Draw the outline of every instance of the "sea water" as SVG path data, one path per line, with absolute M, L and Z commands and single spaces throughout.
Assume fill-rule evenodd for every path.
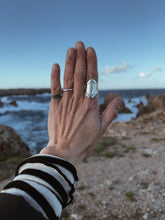
M 31 150 L 32 154 L 39 152 L 43 147 L 47 145 L 48 141 L 47 122 L 49 107 L 50 102 L 51 98 L 50 94 L 46 93 L 45 94 L 33 96 L 22 95 L 16 96 L 15 95 L 11 96 L 2 97 L 0 100 L 6 104 L 0 109 L 0 124 L 8 125 L 16 130 L 21 137 L 23 141 L 27 143 Z M 138 104 L 142 101 L 145 106 L 147 103 L 146 94 L 149 94 L 150 96 L 158 94 L 165 94 L 165 89 L 152 89 L 150 90 L 105 90 L 99 91 L 99 104 L 104 103 L 104 97 L 108 94 L 116 94 L 120 95 L 123 99 L 126 105 L 132 112 L 131 114 L 125 114 L 123 113 L 118 115 L 118 117 L 113 121 L 122 121 L 120 120 L 128 121 L 135 118 L 138 110 L 136 106 Z M 15 107 L 7 104 L 12 101 L 16 101 L 19 107 Z

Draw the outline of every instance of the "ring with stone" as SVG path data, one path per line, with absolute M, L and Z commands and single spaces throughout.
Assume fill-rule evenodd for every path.
M 91 79 L 87 82 L 86 91 L 86 96 L 89 98 L 94 98 L 98 93 L 98 85 L 96 81 L 97 80 Z

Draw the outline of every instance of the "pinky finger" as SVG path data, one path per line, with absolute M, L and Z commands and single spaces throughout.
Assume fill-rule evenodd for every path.
M 60 68 L 59 64 L 54 64 L 52 68 L 51 77 L 51 94 L 54 95 L 61 95 L 61 90 L 60 75 Z

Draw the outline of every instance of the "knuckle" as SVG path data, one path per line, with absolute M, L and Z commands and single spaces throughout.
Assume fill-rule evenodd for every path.
M 61 92 L 61 87 L 60 86 L 52 88 L 52 94 L 56 94 Z
M 64 81 L 66 85 L 72 86 L 73 84 L 73 78 L 68 76 L 66 75 L 68 74 L 64 74 Z

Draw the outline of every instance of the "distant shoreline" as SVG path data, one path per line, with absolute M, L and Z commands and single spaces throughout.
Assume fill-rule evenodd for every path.
M 49 88 L 34 89 L 25 89 L 22 88 L 18 89 L 0 89 L 0 97 L 15 95 L 34 95 L 46 93 L 51 93 L 50 88 L 48 89 Z
M 34 96 L 38 94 L 51 93 L 51 92 L 50 88 L 41 88 L 37 89 L 33 88 L 17 88 L 15 89 L 0 89 L 0 97 L 16 95 L 29 95 Z M 151 88 L 143 89 L 139 88 L 141 89 L 104 89 L 98 90 L 103 92 L 110 91 L 108 92 L 112 91 L 112 93 L 116 92 L 120 92 L 119 93 L 123 91 L 135 91 L 133 90 L 140 91 L 146 91 L 146 93 L 149 91 L 155 90 L 160 91 L 161 94 L 163 90 L 163 93 L 165 93 L 165 89 L 164 88 L 160 89 L 162 88 L 155 89 L 157 88 Z

